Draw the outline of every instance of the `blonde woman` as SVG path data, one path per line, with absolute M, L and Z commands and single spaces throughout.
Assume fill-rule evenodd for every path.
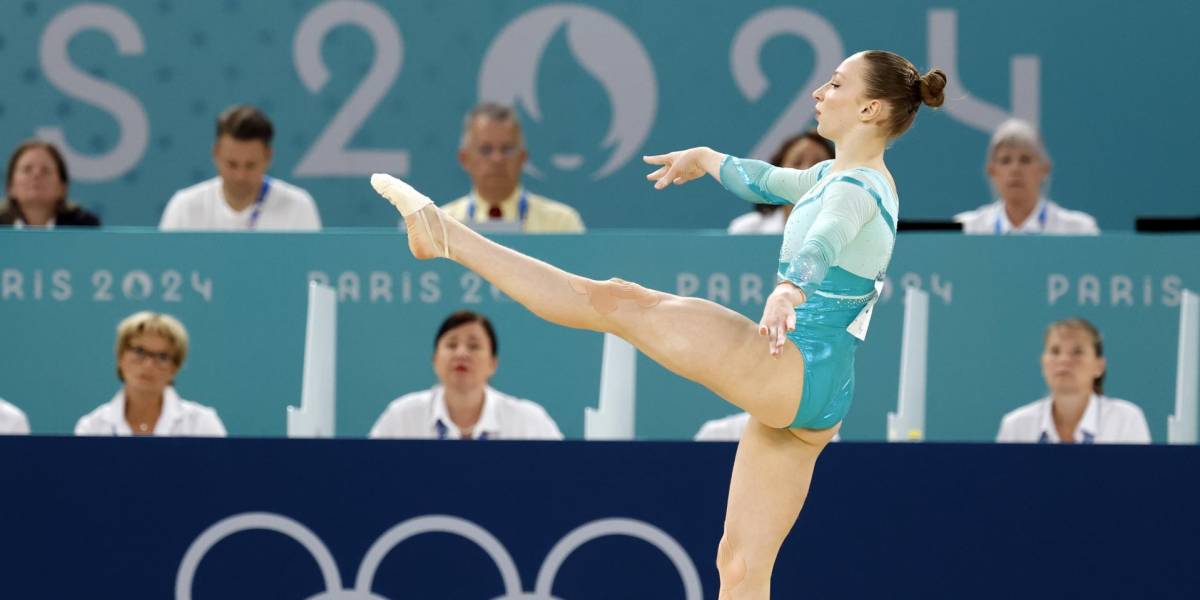
M 226 430 L 214 409 L 181 398 L 173 386 L 176 376 L 188 354 L 188 336 L 185 328 L 176 318 L 166 314 L 143 311 L 124 319 L 118 326 L 116 347 L 117 375 L 123 386 L 112 399 L 81 418 L 75 428 L 75 435 L 105 435 L 204 436 L 225 437 Z

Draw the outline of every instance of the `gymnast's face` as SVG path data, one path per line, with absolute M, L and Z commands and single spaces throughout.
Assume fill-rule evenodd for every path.
M 498 358 L 493 355 L 491 341 L 483 325 L 477 321 L 472 321 L 449 330 L 438 340 L 433 361 L 434 370 L 443 385 L 458 390 L 482 390 L 498 367 Z
M 1106 364 L 1105 358 L 1097 355 L 1094 340 L 1088 331 L 1075 327 L 1054 327 L 1046 337 L 1044 351 L 1041 359 L 1043 375 L 1052 394 L 1071 394 L 1088 393 L 1092 391 L 1094 382 L 1105 372 Z
M 866 63 L 860 54 L 855 54 L 842 62 L 834 72 L 829 81 L 814 91 L 811 95 L 815 101 L 815 115 L 818 125 L 817 131 L 825 138 L 836 142 L 846 133 L 859 124 L 877 121 L 883 108 L 881 101 L 865 99 L 865 77 Z

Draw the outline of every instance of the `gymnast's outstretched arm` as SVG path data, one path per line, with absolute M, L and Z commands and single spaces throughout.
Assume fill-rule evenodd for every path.
M 679 185 L 695 179 L 707 173 L 740 198 L 752 203 L 784 205 L 796 203 L 825 173 L 833 161 L 824 161 L 804 170 L 776 167 L 762 161 L 733 157 L 705 147 L 698 147 L 666 154 L 644 157 L 644 162 L 662 167 L 646 176 L 654 182 L 656 189 L 662 189 L 671 184 Z

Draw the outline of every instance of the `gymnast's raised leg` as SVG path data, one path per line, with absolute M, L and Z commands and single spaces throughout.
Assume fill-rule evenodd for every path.
M 617 279 L 599 281 L 572 274 L 491 241 L 444 214 L 425 197 L 401 180 L 379 174 L 371 179 L 378 191 L 396 205 L 406 220 L 410 248 L 416 258 L 446 257 L 477 273 L 544 320 L 569 327 L 617 334 L 671 371 L 699 383 L 773 427 L 788 427 L 796 413 L 803 384 L 803 355 L 791 344 L 782 344 L 778 358 L 771 358 L 755 322 L 714 302 L 651 290 Z
M 478 273 L 540 317 L 563 326 L 615 333 L 670 370 L 701 384 L 755 417 L 739 447 L 732 478 L 724 533 L 718 552 L 722 599 L 769 599 L 770 579 L 776 554 L 794 523 L 807 494 L 816 458 L 837 428 L 822 431 L 786 429 L 799 409 L 804 373 L 803 356 L 792 343 L 781 343 L 777 357 L 769 355 L 757 325 L 734 311 L 705 300 L 675 296 L 616 279 L 598 281 L 575 275 L 491 241 L 440 212 L 429 200 L 398 179 L 377 175 L 371 181 L 379 192 L 394 203 L 406 219 L 410 249 L 417 258 L 447 257 Z

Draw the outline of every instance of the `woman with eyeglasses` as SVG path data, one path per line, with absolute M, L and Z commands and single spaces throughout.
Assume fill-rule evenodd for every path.
M 117 376 L 124 384 L 112 399 L 81 418 L 75 428 L 75 435 L 226 436 L 226 430 L 214 409 L 180 398 L 173 386 L 174 380 L 188 353 L 188 335 L 183 325 L 172 316 L 143 310 L 128 317 L 118 325 L 116 346 Z

